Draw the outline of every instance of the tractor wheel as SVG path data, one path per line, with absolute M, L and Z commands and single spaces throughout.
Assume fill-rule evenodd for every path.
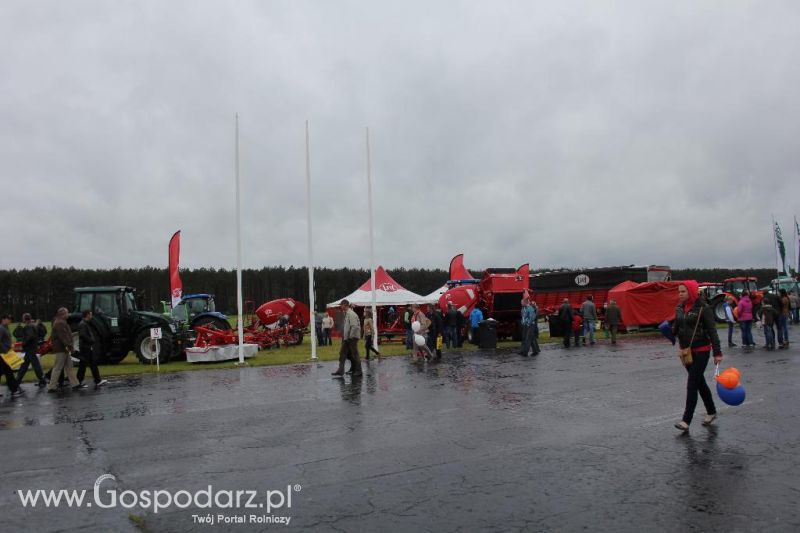
M 155 363 L 156 351 L 157 342 L 159 347 L 158 362 L 162 364 L 167 363 L 172 355 L 173 345 L 172 335 L 162 329 L 162 339 L 158 340 L 154 340 L 150 339 L 150 329 L 146 329 L 137 336 L 134 346 L 134 350 L 137 357 L 141 363 L 146 364 Z
M 228 322 L 216 317 L 209 316 L 199 318 L 193 325 L 193 328 L 199 326 L 205 327 L 209 327 L 213 329 L 224 331 L 230 330 L 232 328 Z
M 714 312 L 714 316 L 716 321 L 720 323 L 728 321 L 727 319 L 724 307 L 725 300 L 723 298 L 713 303 L 712 308 Z

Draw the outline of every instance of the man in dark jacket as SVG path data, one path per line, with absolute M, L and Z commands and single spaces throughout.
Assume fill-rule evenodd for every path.
M 612 344 L 616 344 L 616 337 L 620 323 L 622 322 L 622 317 L 620 308 L 617 305 L 616 301 L 611 299 L 605 313 L 605 322 L 609 330 Z
M 563 337 L 564 337 L 563 343 L 565 348 L 569 348 L 570 344 L 570 338 L 573 332 L 572 329 L 574 314 L 572 307 L 570 304 L 569 299 L 565 298 L 558 312 L 558 318 L 564 333 Z
M 772 299 L 765 297 L 762 301 L 762 320 L 767 350 L 775 350 L 775 331 L 774 327 L 778 318 L 778 312 L 772 304 Z
M 444 325 L 444 320 L 443 315 L 437 304 L 430 304 L 428 313 L 426 315 L 431 322 L 431 325 L 428 332 L 427 344 L 431 351 L 435 351 L 437 360 L 441 359 L 442 353 L 441 348 L 438 344 L 438 336 L 443 335 Z
M 32 367 L 38 380 L 37 387 L 43 387 L 47 384 L 44 378 L 44 374 L 38 356 L 39 335 L 37 329 L 29 313 L 25 313 L 22 318 L 23 322 L 22 335 L 21 341 L 24 354 L 24 362 L 20 367 L 17 374 L 17 382 L 22 383 L 29 366 Z
M 92 310 L 84 310 L 82 314 L 83 318 L 79 326 L 79 341 L 80 361 L 77 376 L 78 381 L 82 384 L 85 376 L 87 365 L 92 374 L 96 389 L 108 383 L 106 379 L 102 379 L 94 357 L 95 343 L 94 333 L 90 323 L 93 317 Z
M 6 383 L 11 393 L 12 398 L 25 392 L 20 387 L 14 375 L 13 370 L 5 361 L 1 356 L 0 359 L 0 371 L 6 378 Z M 5 354 L 10 350 L 13 344 L 11 335 L 8 329 L 11 319 L 9 315 L 3 315 L 0 321 L 0 354 Z
M 71 354 L 73 350 L 73 341 L 71 329 L 66 320 L 69 314 L 68 310 L 62 307 L 58 309 L 56 316 L 53 321 L 51 335 L 52 348 L 55 358 L 55 362 L 51 372 L 51 378 L 47 388 L 48 392 L 55 392 L 57 389 L 59 376 L 63 370 L 73 389 L 85 388 L 85 385 L 81 385 L 77 379 L 71 359 Z
M 458 346 L 458 336 L 457 331 L 459 319 L 458 318 L 459 313 L 455 308 L 454 304 L 450 302 L 444 319 L 445 332 L 444 333 L 444 340 L 448 349 Z
M 464 330 L 466 322 L 466 318 L 463 313 L 457 310 L 457 322 L 455 340 L 456 338 L 456 347 L 462 347 L 463 339 L 464 338 L 462 334 Z

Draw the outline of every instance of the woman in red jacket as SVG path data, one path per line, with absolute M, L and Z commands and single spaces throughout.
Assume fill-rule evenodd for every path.
M 702 399 L 707 413 L 702 425 L 710 425 L 716 419 L 716 409 L 711 392 L 704 375 L 713 348 L 715 364 L 719 364 L 723 357 L 713 312 L 698 296 L 698 284 L 694 281 L 685 281 L 678 287 L 679 305 L 677 306 L 673 332 L 681 348 L 691 348 L 692 362 L 686 366 L 688 375 L 686 404 L 682 420 L 674 425 L 683 432 L 688 431 L 697 403 L 698 393 Z

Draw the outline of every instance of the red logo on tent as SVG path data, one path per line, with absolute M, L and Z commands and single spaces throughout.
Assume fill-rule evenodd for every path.
M 182 289 L 180 288 L 176 288 L 172 290 L 172 294 L 173 298 L 181 298 L 182 293 Z
M 396 286 L 395 285 L 390 283 L 385 282 L 381 284 L 380 285 L 379 287 L 382 291 L 387 292 L 393 292 L 398 290 Z

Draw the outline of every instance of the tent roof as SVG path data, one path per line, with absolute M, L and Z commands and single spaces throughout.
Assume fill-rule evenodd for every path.
M 437 303 L 442 295 L 450 288 L 446 284 L 441 287 L 422 297 L 421 298 L 423 303 Z
M 405 305 L 413 303 L 423 303 L 423 297 L 404 288 L 389 275 L 381 265 L 376 269 L 375 278 L 375 284 L 376 304 L 380 306 L 393 305 Z M 328 308 L 339 307 L 341 300 L 346 299 L 353 305 L 360 306 L 366 306 L 371 305 L 372 301 L 371 286 L 371 280 L 367 279 L 356 291 L 334 302 L 327 304 Z

